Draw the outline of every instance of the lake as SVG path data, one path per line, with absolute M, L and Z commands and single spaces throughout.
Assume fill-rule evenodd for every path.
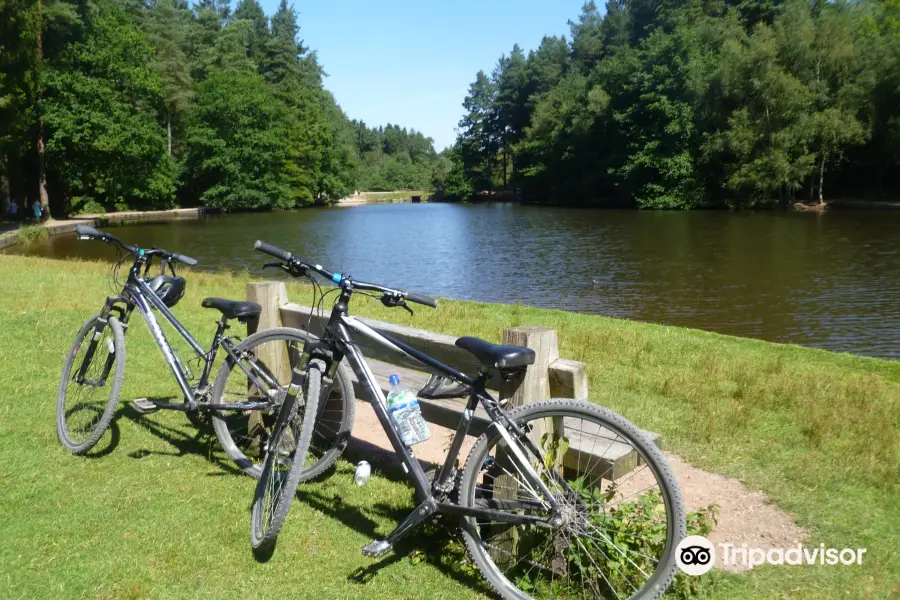
M 204 269 L 246 269 L 257 275 L 266 257 L 251 248 L 257 238 L 282 246 L 307 259 L 356 278 L 433 295 L 490 302 L 515 303 L 704 329 L 736 335 L 900 360 L 900 211 L 834 211 L 829 213 L 757 212 L 649 212 L 551 208 L 513 205 L 383 204 L 348 208 L 309 209 L 291 212 L 208 216 L 201 219 L 115 228 L 114 232 L 128 242 L 147 247 L 155 245 L 196 257 Z M 14 251 L 57 257 L 113 258 L 112 249 L 100 243 L 77 242 L 74 235 L 64 235 Z

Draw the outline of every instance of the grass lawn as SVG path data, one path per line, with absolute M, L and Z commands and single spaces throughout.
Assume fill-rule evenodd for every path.
M 173 396 L 177 389 L 141 318 L 135 318 L 126 340 L 128 365 L 118 418 L 92 458 L 72 457 L 60 447 L 55 434 L 55 396 L 65 352 L 83 321 L 100 308 L 108 290 L 108 265 L 0 255 L 1 402 L 0 407 L 0 501 L 0 598 L 350 598 L 473 598 L 488 592 L 447 536 L 421 533 L 401 544 L 400 552 L 373 564 L 359 549 L 373 537 L 385 535 L 413 506 L 412 490 L 390 473 L 378 473 L 363 489 L 352 485 L 352 465 L 342 462 L 334 475 L 301 488 L 271 561 L 256 563 L 249 547 L 249 508 L 254 482 L 229 465 L 212 436 L 194 431 L 182 414 L 165 412 L 139 418 L 127 408 L 127 400 L 143 396 Z M 667 448 L 700 467 L 737 477 L 768 495 L 813 534 L 807 545 L 868 548 L 863 566 L 763 567 L 744 575 L 708 574 L 703 588 L 709 598 L 887 598 L 900 596 L 900 364 L 677 328 L 522 307 L 447 301 L 437 310 L 420 309 L 413 318 L 365 300 L 355 304 L 356 313 L 449 333 L 479 335 L 499 342 L 502 328 L 528 323 L 558 328 L 562 356 L 587 362 L 592 400 L 622 413 L 643 428 L 662 433 Z M 242 299 L 247 276 L 189 273 L 188 293 L 174 311 L 204 344 L 212 337 L 216 313 L 200 308 L 200 299 L 212 295 Z M 292 285 L 291 300 L 306 302 L 309 290 Z

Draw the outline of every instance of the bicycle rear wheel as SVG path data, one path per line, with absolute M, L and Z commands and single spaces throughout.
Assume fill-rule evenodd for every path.
M 123 328 L 115 317 L 109 316 L 104 323 L 98 314 L 87 320 L 78 333 L 68 353 L 59 384 L 57 400 L 57 431 L 60 442 L 72 454 L 84 454 L 96 445 L 108 427 L 115 413 L 124 377 L 125 361 L 125 348 Z
M 298 363 L 305 344 L 316 339 L 313 335 L 301 330 L 289 328 L 274 328 L 260 331 L 241 341 L 235 349 L 240 365 L 229 356 L 221 366 L 215 380 L 211 395 L 211 404 L 259 402 L 275 399 L 279 402 L 284 398 L 294 369 Z M 307 466 L 301 474 L 301 482 L 318 476 L 330 468 L 342 454 L 349 440 L 355 414 L 355 398 L 351 378 L 346 367 L 342 364 L 332 381 L 326 378 L 322 380 L 320 405 L 307 460 Z M 276 420 L 277 411 L 213 411 L 211 419 L 217 438 L 230 459 L 249 475 L 258 478 L 262 470 L 264 452 Z M 243 369 L 255 374 L 261 371 L 269 376 L 277 385 L 262 391 L 252 384 Z
M 561 508 L 559 523 L 549 524 L 513 524 L 488 517 L 465 517 L 462 521 L 463 536 L 473 560 L 493 587 L 507 600 L 534 598 L 599 598 L 655 600 L 669 587 L 675 573 L 675 547 L 685 534 L 685 515 L 680 491 L 662 453 L 639 429 L 618 414 L 599 406 L 573 400 L 555 399 L 522 406 L 508 414 L 542 456 L 525 444 L 521 444 L 525 457 Z M 514 450 L 494 428 L 477 441 L 466 461 L 460 486 L 461 505 L 542 517 L 550 517 L 548 499 L 524 473 L 524 466 L 514 459 Z
M 256 487 L 251 516 L 251 545 L 257 553 L 264 554 L 272 550 L 279 532 L 285 520 L 301 477 L 309 446 L 312 438 L 318 402 L 314 401 L 319 395 L 324 364 L 318 360 L 311 360 L 303 378 L 300 391 L 295 395 L 289 392 L 284 400 L 271 436 L 267 445 L 261 474 Z

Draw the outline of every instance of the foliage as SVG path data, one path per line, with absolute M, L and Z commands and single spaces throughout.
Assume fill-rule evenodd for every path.
M 479 71 L 463 103 L 465 114 L 459 125 L 457 161 L 477 191 L 492 192 L 497 186 L 521 192 L 527 200 L 545 203 L 648 208 L 740 207 L 790 203 L 808 190 L 810 201 L 823 202 L 828 193 L 883 194 L 889 189 L 900 190 L 900 121 L 895 113 L 900 101 L 900 35 L 897 3 L 869 0 L 815 4 L 802 0 L 751 0 L 721 3 L 682 3 L 609 0 L 602 14 L 593 1 L 587 2 L 577 20 L 569 22 L 571 39 L 547 38 L 526 57 L 518 46 L 501 59 L 491 76 Z
M 431 186 L 435 189 L 434 199 L 441 201 L 465 201 L 470 199 L 474 192 L 473 184 L 466 174 L 462 164 L 458 157 L 456 148 L 452 148 L 445 151 L 438 156 L 432 168 Z
M 20 243 L 28 244 L 49 236 L 46 228 L 40 225 L 24 225 L 17 230 L 16 234 Z
M 272 93 L 261 76 L 253 72 L 233 71 L 213 72 L 198 88 L 197 101 L 190 118 L 186 136 L 186 170 L 191 176 L 188 185 L 204 204 L 225 209 L 254 208 L 288 208 L 292 206 L 283 168 L 289 156 L 288 130 L 290 126 L 287 109 Z
M 378 191 L 409 189 L 424 189 L 430 187 L 433 171 L 437 158 L 432 139 L 425 137 L 422 133 L 391 124 L 370 129 L 363 121 L 351 121 L 358 162 L 357 180 L 359 189 Z
M 616 482 L 609 482 L 605 490 L 599 485 L 589 485 L 583 475 L 567 483 L 574 493 L 578 495 L 585 506 L 592 507 L 587 520 L 596 530 L 604 532 L 602 537 L 582 536 L 577 544 L 566 544 L 563 548 L 547 547 L 548 553 L 561 552 L 570 581 L 586 581 L 602 583 L 615 596 L 617 590 L 639 587 L 656 568 L 655 559 L 662 555 L 666 541 L 667 526 L 666 511 L 661 490 L 656 487 L 617 500 L 620 491 Z M 713 504 L 686 515 L 687 535 L 707 536 L 715 525 L 718 505 Z M 541 438 L 540 445 L 545 454 L 544 460 L 546 469 L 551 469 L 568 450 L 570 441 L 567 437 L 547 432 Z M 689 576 L 679 571 L 667 593 L 671 597 L 687 599 L 696 596 L 701 590 L 703 579 Z M 522 589 L 531 590 L 548 584 L 545 579 L 529 571 L 516 581 Z M 579 595 L 579 590 L 551 589 L 552 595 L 565 597 L 571 594 Z M 557 561 L 554 555 L 543 557 L 543 564 L 551 564 Z M 602 480 L 592 478 L 592 483 L 602 484 Z M 546 470 L 542 476 L 550 482 Z
M 173 203 L 175 184 L 175 165 L 167 155 L 163 131 L 157 124 L 158 111 L 164 101 L 160 77 L 150 68 L 153 52 L 144 34 L 133 25 L 121 11 L 110 9 L 96 17 L 87 28 L 84 40 L 67 45 L 55 62 L 44 71 L 42 81 L 44 88 L 43 117 L 47 130 L 48 171 L 59 181 L 67 196 L 82 194 L 92 195 L 108 209 L 166 207 Z
M 285 208 L 330 202 L 358 189 L 427 188 L 436 156 L 430 139 L 392 124 L 380 130 L 395 139 L 373 155 L 357 149 L 356 129 L 323 85 L 324 72 L 316 56 L 300 40 L 296 10 L 282 0 L 270 20 L 257 0 L 240 0 L 233 9 L 226 0 L 197 0 L 191 7 L 186 0 L 42 0 L 0 0 L 0 174 L 10 180 L 10 191 L 23 205 L 38 194 L 41 165 L 46 164 L 50 202 L 55 213 L 76 210 L 76 198 L 91 197 L 106 210 L 133 208 L 149 209 L 208 202 L 231 210 Z

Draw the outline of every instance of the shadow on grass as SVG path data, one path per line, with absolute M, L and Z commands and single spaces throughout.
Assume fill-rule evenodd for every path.
M 491 595 L 490 587 L 483 581 L 475 567 L 467 561 L 463 543 L 455 532 L 456 521 L 439 523 L 429 522 L 397 541 L 392 553 L 367 567 L 358 568 L 347 577 L 349 581 L 362 584 L 372 580 L 382 569 L 405 559 L 430 564 L 446 575 L 479 592 Z M 328 477 L 328 473 L 298 490 L 295 501 L 301 501 L 371 539 L 380 537 L 377 522 L 368 515 L 382 517 L 399 524 L 415 506 L 409 505 L 400 507 L 384 503 L 376 503 L 366 508 L 346 504 L 341 496 L 328 485 L 315 485 Z M 244 475 L 242 471 L 229 462 L 219 459 L 210 449 L 212 434 L 205 428 L 198 430 L 187 424 L 183 428 L 173 427 L 154 419 L 152 415 L 140 414 L 127 404 L 117 411 L 117 417 L 124 416 L 175 448 L 175 452 L 159 452 L 143 449 L 132 452 L 130 456 L 137 459 L 153 454 L 180 456 L 192 454 L 201 455 L 222 470 L 224 474 Z M 409 479 L 400 467 L 390 464 L 390 453 L 354 439 L 344 455 L 345 459 L 354 462 L 365 459 L 379 466 L 380 475 L 392 482 L 409 484 Z M 268 561 L 275 549 L 274 545 L 269 551 L 254 555 L 258 562 Z M 117 445 L 119 433 L 116 427 L 113 436 Z M 151 398 L 168 402 L 172 398 Z M 107 448 L 102 451 L 108 453 L 112 448 Z
M 356 569 L 347 578 L 354 583 L 364 584 L 375 578 L 380 570 L 404 560 L 411 560 L 414 564 L 424 562 L 433 566 L 446 575 L 476 591 L 493 596 L 492 590 L 482 578 L 474 565 L 469 562 L 463 542 L 458 533 L 457 521 L 444 514 L 424 524 L 398 540 L 390 554 L 367 566 Z M 378 466 L 378 475 L 390 481 L 409 485 L 411 503 L 405 506 L 377 503 L 364 507 L 355 506 L 345 503 L 341 495 L 327 484 L 312 487 L 308 484 L 298 489 L 296 498 L 317 510 L 370 539 L 386 537 L 372 517 L 377 515 L 398 525 L 414 508 L 413 490 L 409 478 L 396 464 L 393 453 L 354 438 L 344 454 L 344 459 L 352 463 L 362 460 L 367 460 Z M 427 468 L 433 465 L 423 464 Z
M 131 452 L 129 456 L 138 460 L 152 454 L 175 456 L 196 455 L 202 456 L 224 472 L 218 474 L 244 475 L 243 471 L 236 467 L 231 462 L 220 459 L 210 447 L 214 444 L 218 444 L 210 438 L 214 436 L 210 427 L 205 426 L 198 429 L 186 422 L 186 428 L 173 427 L 152 418 L 157 413 L 141 414 L 129 405 L 125 405 L 117 411 L 116 417 L 125 417 L 144 428 L 152 434 L 175 448 L 176 452 L 162 452 L 142 449 Z M 154 397 L 150 400 L 163 401 L 172 401 L 174 397 Z
M 105 436 L 100 440 L 107 439 L 109 440 L 103 447 L 98 450 L 96 446 L 90 451 L 83 455 L 84 458 L 93 459 L 101 458 L 110 454 L 117 448 L 120 441 L 121 433 L 120 429 L 116 421 L 117 413 L 108 427 L 109 436 Z

